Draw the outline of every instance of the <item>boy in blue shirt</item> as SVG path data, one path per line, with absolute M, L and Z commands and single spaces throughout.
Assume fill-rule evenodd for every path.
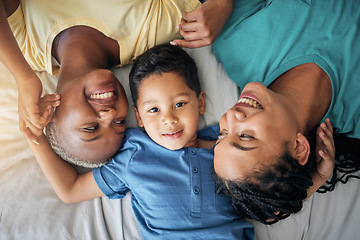
M 45 137 L 41 136 L 39 145 L 30 143 L 41 168 L 58 196 L 65 202 L 69 203 L 83 201 L 105 195 L 111 198 L 122 198 L 130 189 L 132 193 L 132 206 L 138 221 L 141 234 L 144 239 L 254 239 L 253 227 L 244 219 L 236 215 L 225 196 L 216 194 L 214 181 L 212 177 L 213 149 L 219 130 L 218 126 L 206 128 L 197 133 L 199 115 L 204 113 L 206 108 L 204 92 L 200 91 L 200 87 L 195 62 L 186 52 L 177 47 L 167 44 L 154 47 L 139 57 L 135 62 L 130 74 L 130 84 L 138 126 L 145 128 L 145 132 L 140 129 L 130 129 L 126 131 L 123 145 L 114 158 L 104 166 L 79 175 L 75 169 L 55 155 L 48 145 Z

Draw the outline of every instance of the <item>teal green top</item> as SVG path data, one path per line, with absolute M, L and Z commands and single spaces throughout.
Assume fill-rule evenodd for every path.
M 312 62 L 317 64 L 329 75 L 333 90 L 331 106 L 323 119 L 329 117 L 336 132 L 345 133 L 351 137 L 360 138 L 360 0 L 354 0 L 271 0 L 264 1 L 256 0 L 236 0 L 232 16 L 213 45 L 214 53 L 232 79 L 242 89 L 247 83 L 256 81 L 268 86 L 282 74 L 293 67 L 306 63 Z

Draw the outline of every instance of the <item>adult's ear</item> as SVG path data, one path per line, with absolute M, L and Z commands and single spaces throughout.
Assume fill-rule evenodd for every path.
M 296 142 L 296 146 L 295 150 L 296 154 L 296 159 L 297 159 L 299 164 L 301 165 L 305 165 L 307 163 L 310 152 L 310 145 L 307 139 L 303 134 L 299 133 L 297 133 Z
M 204 114 L 206 110 L 206 106 L 205 95 L 204 91 L 201 91 L 199 95 L 199 112 L 200 114 Z
M 143 123 L 136 107 L 133 105 L 133 108 L 135 113 L 136 119 L 138 123 L 139 127 L 144 127 Z

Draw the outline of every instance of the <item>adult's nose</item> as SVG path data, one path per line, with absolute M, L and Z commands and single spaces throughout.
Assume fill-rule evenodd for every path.
M 99 111 L 99 116 L 104 120 L 113 120 L 115 116 L 116 112 L 116 109 L 111 107 L 110 108 L 102 109 Z
M 246 119 L 247 117 L 247 115 L 242 111 L 232 108 L 228 110 L 226 114 L 227 114 L 227 119 L 230 120 L 237 120 L 241 121 Z

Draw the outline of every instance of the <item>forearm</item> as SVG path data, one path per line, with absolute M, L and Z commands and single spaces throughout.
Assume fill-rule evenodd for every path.
M 10 72 L 16 80 L 18 85 L 21 84 L 19 81 L 25 81 L 29 79 L 37 79 L 36 74 L 34 72 L 29 65 L 25 59 L 18 45 L 14 36 L 8 23 L 5 9 L 2 1 L 0 1 L 0 60 Z M 34 75 L 36 78 L 33 78 Z
M 312 177 L 313 184 L 308 190 L 307 198 L 303 201 L 305 201 L 313 194 L 326 182 L 328 178 L 325 178 L 319 175 L 320 174 L 316 171 L 315 171 Z
M 28 141 L 31 147 L 39 165 L 42 171 L 50 184 L 60 199 L 65 202 L 68 203 L 78 202 L 88 200 L 92 198 L 98 197 L 102 195 L 100 191 L 95 191 L 95 195 L 91 192 L 87 191 L 93 190 L 90 186 L 86 186 L 88 179 L 92 180 L 92 175 L 91 171 L 87 173 L 80 175 L 78 173 L 71 165 L 64 161 L 55 154 L 51 148 L 45 136 L 43 134 L 39 139 L 39 144 L 35 144 L 30 141 Z

